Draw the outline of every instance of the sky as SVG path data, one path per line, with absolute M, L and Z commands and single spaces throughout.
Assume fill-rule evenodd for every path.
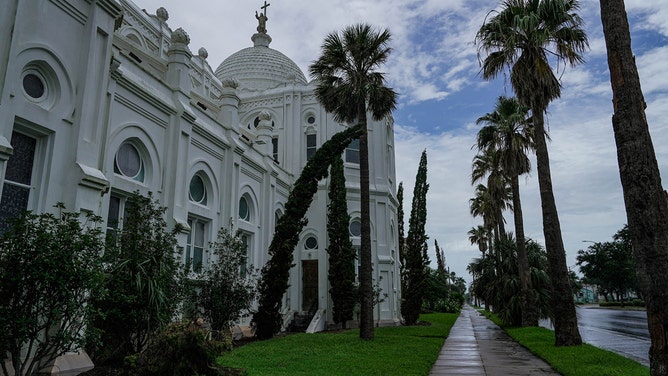
M 267 0 L 267 31 L 273 40 L 270 46 L 291 58 L 308 77 L 308 65 L 319 57 L 321 44 L 326 35 L 356 23 L 365 22 L 379 28 L 388 28 L 392 35 L 390 59 L 381 70 L 386 74 L 387 84 L 399 93 L 397 109 L 394 113 L 397 180 L 405 184 L 404 209 L 408 221 L 416 172 L 422 150 L 427 150 L 429 193 L 426 231 L 429 237 L 430 257 L 435 268 L 434 239 L 445 250 L 446 266 L 470 283 L 466 267 L 472 259 L 480 256 L 478 249 L 469 242 L 467 232 L 483 221 L 470 215 L 468 202 L 475 193 L 470 181 L 471 163 L 476 151 L 472 149 L 479 126 L 475 124 L 476 119 L 492 111 L 499 95 L 513 96 L 512 88 L 503 75 L 492 81 L 483 81 L 474 37 L 490 11 L 500 9 L 498 0 L 276 0 Z M 578 250 L 587 248 L 589 241 L 606 242 L 626 223 L 626 219 L 611 122 L 612 96 L 598 1 L 580 0 L 582 16 L 591 48 L 585 55 L 586 63 L 574 67 L 554 66 L 563 85 L 561 98 L 550 103 L 546 120 L 550 137 L 549 150 L 554 193 L 569 267 L 578 272 L 575 258 Z M 658 162 L 664 179 L 668 176 L 668 53 L 668 8 L 663 0 L 627 0 L 626 4 L 632 35 L 632 44 L 647 105 L 646 113 Z M 190 49 L 196 54 L 201 46 L 207 49 L 209 65 L 215 70 L 224 59 L 238 50 L 252 46 L 250 38 L 257 26 L 255 11 L 260 11 L 264 1 L 200 0 L 135 0 L 137 5 L 153 15 L 158 7 L 165 7 L 169 14 L 168 24 L 172 29 L 183 28 L 191 38 Z M 531 174 L 521 177 L 521 194 L 526 236 L 544 244 L 537 176 L 533 157 Z M 505 215 L 507 230 L 514 230 L 512 212 Z

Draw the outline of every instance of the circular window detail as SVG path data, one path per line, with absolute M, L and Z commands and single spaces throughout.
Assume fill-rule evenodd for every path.
M 130 143 L 126 142 L 121 145 L 118 150 L 115 157 L 114 172 L 137 181 L 143 182 L 144 178 L 144 166 L 140 155 L 137 149 Z
M 307 238 L 304 244 L 305 244 L 305 249 L 308 250 L 313 250 L 318 248 L 318 243 L 317 239 L 313 236 L 311 236 Z
M 191 201 L 199 204 L 206 205 L 207 203 L 207 194 L 206 187 L 204 181 L 200 175 L 197 174 L 193 176 L 190 182 L 189 189 L 189 197 Z
M 250 220 L 250 210 L 248 201 L 245 197 L 241 197 L 239 201 L 239 210 L 238 215 L 239 213 L 239 218 L 243 220 L 248 221 Z
M 361 236 L 361 223 L 359 219 L 355 219 L 350 222 L 349 227 L 349 231 L 352 236 L 357 237 Z
M 314 124 L 316 119 L 314 118 L 316 117 L 312 116 L 313 115 L 307 117 L 307 123 L 310 124 Z
M 25 92 L 28 96 L 34 99 L 41 99 L 45 97 L 46 91 L 46 86 L 42 78 L 38 75 L 34 73 L 30 72 L 24 75 L 22 84 Z

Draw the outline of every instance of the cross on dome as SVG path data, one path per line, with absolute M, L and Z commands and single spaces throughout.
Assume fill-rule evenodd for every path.
M 268 20 L 267 13 L 267 9 L 270 4 L 265 0 L 264 5 L 260 7 L 262 9 L 262 13 L 255 12 L 255 16 L 259 23 L 258 27 L 257 28 L 258 33 L 261 33 L 266 34 L 267 30 L 266 29 L 266 21 Z

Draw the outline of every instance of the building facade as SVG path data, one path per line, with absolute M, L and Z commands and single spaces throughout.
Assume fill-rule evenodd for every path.
M 265 265 L 274 227 L 293 184 L 309 158 L 319 146 L 348 125 L 338 123 L 319 104 L 314 94 L 315 86 L 289 57 L 269 47 L 271 39 L 262 20 L 249 46 L 228 57 L 213 71 L 204 48 L 193 54 L 186 31 L 169 27 L 167 10 L 160 8 L 153 14 L 126 0 L 7 0 L 8 6 L 0 15 L 0 224 L 24 210 L 49 213 L 57 202 L 63 202 L 68 210 L 94 213 L 103 217 L 109 232 L 122 228 L 125 204 L 132 193 L 153 194 L 166 209 L 166 220 L 170 226 L 182 225 L 177 252 L 179 259 L 205 268 L 213 259 L 208 247 L 221 227 L 240 231 L 248 247 L 248 263 L 258 269 Z M 369 124 L 373 278 L 383 291 L 374 314 L 380 326 L 399 324 L 400 284 L 396 219 L 397 210 L 393 124 L 392 117 Z M 304 311 L 317 306 L 327 323 L 331 321 L 331 302 L 328 291 L 327 230 L 328 179 L 321 181 L 294 255 L 295 265 L 290 272 L 290 287 L 284 298 L 284 313 Z M 359 247 L 359 152 L 354 141 L 343 155 L 347 181 L 351 239 Z

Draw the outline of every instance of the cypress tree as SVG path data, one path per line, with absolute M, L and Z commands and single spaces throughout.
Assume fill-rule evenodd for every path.
M 442 273 L 445 273 L 445 258 L 444 254 L 443 249 L 440 248 L 436 239 L 435 238 L 434 245 L 435 243 L 435 248 L 437 260 L 437 270 Z
M 397 218 L 398 224 L 398 239 L 399 255 L 402 268 L 405 263 L 405 241 L 404 222 L 403 199 L 403 182 L 400 182 L 398 188 L 397 194 L 398 206 Z
M 343 160 L 338 158 L 333 161 L 330 170 L 330 183 L 327 227 L 329 240 L 327 250 L 329 257 L 329 270 L 330 294 L 333 304 L 333 319 L 336 324 L 342 324 L 345 328 L 345 323 L 353 318 L 353 309 L 358 298 L 355 289 L 355 262 L 356 254 L 351 242 L 348 227 L 351 218 L 348 213 Z
M 402 296 L 402 305 L 401 309 L 405 325 L 411 325 L 417 322 L 421 308 L 428 275 L 428 269 L 429 259 L 427 253 L 427 236 L 425 232 L 425 227 L 427 215 L 426 196 L 429 186 L 427 182 L 427 155 L 425 149 L 422 154 L 416 178 L 411 211 L 408 234 L 406 241 L 405 265 L 403 269 L 403 278 L 405 282 L 405 289 Z

